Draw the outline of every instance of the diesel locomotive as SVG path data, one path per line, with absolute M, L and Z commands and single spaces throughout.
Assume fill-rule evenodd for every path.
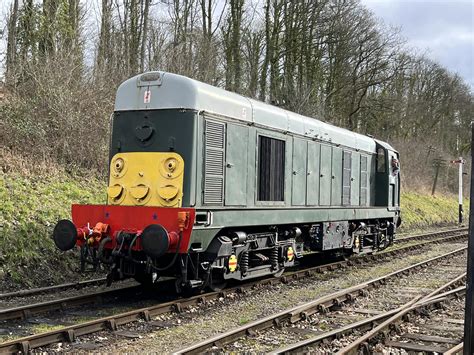
M 60 220 L 53 230 L 53 238 L 58 248 L 64 251 L 79 247 L 82 267 L 101 263 L 110 265 L 109 281 L 132 277 L 143 283 L 152 284 L 160 277 L 174 277 L 178 288 L 203 288 L 220 289 L 229 280 L 244 280 L 271 274 L 278 275 L 308 253 L 338 253 L 347 255 L 373 252 L 391 245 L 400 222 L 400 169 L 398 152 L 387 143 L 230 92 L 173 73 L 154 71 L 135 76 L 121 84 L 117 91 L 111 126 L 110 153 L 110 170 L 106 205 L 72 205 L 72 220 Z

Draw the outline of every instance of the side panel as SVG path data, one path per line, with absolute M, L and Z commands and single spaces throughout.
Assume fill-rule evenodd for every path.
M 293 140 L 293 146 L 292 163 L 293 167 L 292 174 L 292 205 L 300 206 L 305 205 L 306 199 L 306 176 L 307 168 L 306 170 L 307 162 L 307 142 L 301 139 L 295 138 Z
M 225 205 L 230 206 L 245 206 L 247 201 L 247 184 L 248 162 L 248 152 L 249 130 L 247 126 L 227 124 L 226 157 L 225 182 Z
M 257 187 L 256 185 L 257 183 L 257 129 L 254 127 L 249 127 L 248 154 L 248 168 L 247 170 L 248 174 L 246 178 L 247 180 L 247 207 L 255 206 Z
M 307 144 L 307 176 L 306 199 L 306 203 L 310 206 L 314 205 L 318 205 L 319 199 L 319 179 L 320 171 L 319 173 L 320 163 L 320 144 L 310 141 Z
M 331 147 L 326 145 L 321 145 L 320 166 L 320 175 L 319 198 L 319 204 L 322 206 L 326 206 L 330 205 L 331 201 Z
M 360 195 L 359 202 L 360 206 L 367 206 L 368 198 L 368 171 L 367 173 L 368 165 L 368 157 L 365 155 L 361 155 L 360 158 Z
M 359 198 L 360 186 L 360 154 L 355 152 L 352 152 L 352 156 L 351 161 L 352 165 L 351 178 L 351 205 L 356 206 L 360 204 Z
M 351 204 L 351 193 L 352 171 L 351 173 L 352 167 L 352 152 L 348 151 L 343 151 L 343 174 L 342 179 L 343 189 L 342 204 L 347 206 Z
M 368 188 L 367 199 L 367 205 L 370 206 L 376 206 L 376 197 L 378 193 L 377 189 L 376 188 L 376 159 L 375 155 L 368 155 L 368 180 L 367 184 Z M 385 185 L 385 195 L 387 195 L 387 185 Z
M 342 202 L 342 149 L 334 147 L 332 149 L 332 167 L 331 171 L 332 173 L 331 177 L 332 181 L 331 198 L 331 205 L 336 206 L 340 206 Z
M 360 207 L 334 208 L 330 207 L 320 208 L 300 207 L 302 208 L 242 208 L 237 211 L 234 209 L 218 209 L 213 211 L 212 224 L 209 226 L 195 226 L 192 236 L 192 243 L 202 243 L 202 247 L 205 249 L 212 238 L 223 228 L 249 226 L 261 226 L 263 221 L 268 225 L 302 224 L 318 222 L 343 221 L 375 219 L 380 218 L 393 218 L 396 216 L 395 211 L 388 211 L 386 207 L 381 208 L 367 207 Z

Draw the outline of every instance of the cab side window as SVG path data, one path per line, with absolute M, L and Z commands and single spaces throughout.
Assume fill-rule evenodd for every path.
M 380 146 L 377 150 L 377 172 L 380 173 L 385 173 L 386 171 L 386 157 L 385 150 L 381 147 Z

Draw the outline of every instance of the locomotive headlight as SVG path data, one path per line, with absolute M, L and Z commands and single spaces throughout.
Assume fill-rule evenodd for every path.
M 122 158 L 118 158 L 114 163 L 114 169 L 116 173 L 119 173 L 123 171 L 124 165 L 124 160 Z

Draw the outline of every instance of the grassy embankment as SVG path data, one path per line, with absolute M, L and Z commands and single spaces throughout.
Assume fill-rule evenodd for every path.
M 401 194 L 402 221 L 403 219 L 402 230 L 405 232 L 415 229 L 421 229 L 430 227 L 451 225 L 455 225 L 458 220 L 458 197 L 455 195 L 448 195 L 438 194 L 435 196 L 418 192 L 407 191 Z M 469 200 L 464 199 L 464 211 L 465 221 L 467 224 L 469 212 Z
M 20 172 L 10 172 L 6 173 L 0 170 L 0 288 L 8 288 L 12 285 L 34 286 L 67 281 L 72 273 L 78 266 L 77 258 L 70 253 L 65 255 L 57 250 L 51 237 L 52 231 L 57 220 L 64 218 L 70 218 L 70 209 L 71 203 L 100 203 L 104 201 L 104 191 L 103 184 L 96 179 L 86 179 L 82 177 L 73 177 L 68 174 L 55 171 L 53 176 L 38 175 L 30 173 L 26 176 Z
M 70 275 L 76 275 L 75 270 L 78 266 L 77 256 L 70 252 L 65 254 L 57 251 L 50 236 L 55 223 L 60 218 L 70 218 L 70 203 L 102 203 L 104 199 L 104 183 L 96 178 L 75 177 L 63 172 L 55 171 L 54 175 L 47 175 L 48 170 L 44 173 L 28 173 L 17 171 L 3 172 L 0 168 L 0 286 L 7 288 L 12 285 L 25 286 L 36 286 L 70 280 Z M 409 231 L 414 228 L 419 228 L 455 224 L 457 220 L 457 203 L 456 196 L 439 196 L 433 197 L 419 193 L 405 192 L 402 196 L 403 231 Z M 468 212 L 468 204 L 464 208 Z

